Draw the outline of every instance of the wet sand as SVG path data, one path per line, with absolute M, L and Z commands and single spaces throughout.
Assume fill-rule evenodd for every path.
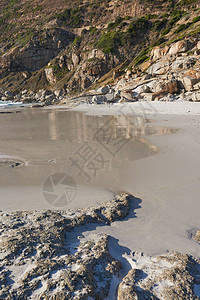
M 126 180 L 122 187 L 138 198 L 135 208 L 136 216 L 121 222 L 115 222 L 110 226 L 106 228 L 98 228 L 95 232 L 102 232 L 110 235 L 119 241 L 119 245 L 133 251 L 141 251 L 151 255 L 159 254 L 172 250 L 193 255 L 199 258 L 200 254 L 199 244 L 192 240 L 191 234 L 200 228 L 199 216 L 200 210 L 200 161 L 199 157 L 200 149 L 200 124 L 199 120 L 200 108 L 199 103 L 161 103 L 159 102 L 151 104 L 151 108 L 147 103 L 134 103 L 125 105 L 124 110 L 127 114 L 134 113 L 144 116 L 148 118 L 153 118 L 155 126 L 169 126 L 172 128 L 179 128 L 176 134 L 161 136 L 151 136 L 147 137 L 148 142 L 159 147 L 159 152 L 152 156 L 144 157 L 133 162 L 126 169 Z M 117 106 L 112 108 L 101 107 L 100 110 L 93 108 L 86 113 L 97 114 L 103 112 L 117 114 Z M 111 245 L 111 253 L 116 253 L 116 246 Z M 86 229 L 83 234 L 87 235 L 94 232 Z M 82 112 L 86 109 L 84 107 L 80 107 Z
M 124 190 L 127 180 L 126 169 L 136 160 L 153 155 L 157 152 L 157 147 L 146 139 L 146 135 L 157 135 L 168 134 L 174 130 L 153 125 L 150 121 L 143 118 L 123 115 L 117 116 L 90 116 L 83 113 L 64 110 L 57 108 L 54 109 L 17 109 L 18 113 L 4 114 L 0 115 L 0 194 L 1 210 L 8 211 L 35 209 L 60 209 L 84 207 L 112 199 L 113 193 L 119 190 Z M 57 184 L 57 180 L 68 180 L 73 179 L 75 183 Z

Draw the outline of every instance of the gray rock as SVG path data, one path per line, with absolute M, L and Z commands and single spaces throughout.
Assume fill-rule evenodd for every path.
M 57 98 L 56 97 L 54 94 L 49 94 L 51 95 L 45 95 L 45 99 L 48 101 L 51 101 Z
M 139 95 L 142 93 L 146 93 L 151 92 L 151 91 L 148 85 L 146 84 L 144 84 L 139 86 L 133 90 L 132 91 L 133 93 L 137 93 Z
M 172 252 L 162 255 L 153 257 L 147 256 L 142 253 L 134 252 L 129 258 L 135 266 L 128 273 L 123 279 L 118 288 L 118 300 L 156 299 L 176 300 L 194 299 L 198 299 L 195 293 L 195 287 L 200 285 L 199 270 L 199 264 L 200 260 L 189 255 Z
M 7 101 L 9 99 L 7 97 L 3 96 L 1 97 L 1 101 Z
M 107 101 L 107 99 L 105 95 L 96 95 L 92 97 L 92 103 L 99 104 L 100 104 Z
M 26 90 L 24 90 L 20 93 L 23 95 L 27 94 L 29 92 Z
M 56 96 L 56 97 L 60 97 L 64 95 L 64 93 L 63 89 L 58 89 L 60 90 L 55 90 L 54 93 Z
M 93 207 L 66 211 L 38 211 L 6 213 L 0 212 L 0 253 L 1 257 L 0 280 L 0 298 L 5 299 L 24 299 L 24 295 L 28 295 L 35 299 L 67 299 L 72 300 L 77 299 L 81 300 L 90 297 L 97 299 L 102 299 L 107 298 L 113 276 L 118 273 L 122 264 L 111 256 L 108 249 L 108 236 L 104 234 L 91 235 L 87 238 L 82 237 L 78 237 L 76 243 L 70 241 L 76 236 L 76 229 L 86 224 L 92 223 L 109 224 L 115 220 L 123 219 L 129 212 L 131 195 L 123 193 L 116 196 L 114 200 Z M 20 277 L 14 276 L 20 271 Z M 42 285 L 42 289 L 38 288 Z
M 192 67 L 195 63 L 195 59 L 190 57 L 177 57 L 175 61 L 173 62 L 171 66 L 172 70 L 174 70 L 181 69 L 186 70 Z
M 110 87 L 108 86 L 103 86 L 105 87 L 101 87 L 96 90 L 97 92 L 104 95 L 108 93 L 109 93 Z
M 168 69 L 169 71 L 170 65 L 170 61 L 168 59 L 164 59 L 160 61 L 155 63 L 149 67 L 147 71 L 149 73 L 147 74 L 156 75 L 161 75 L 167 73 Z
M 153 97 L 153 93 L 142 93 L 141 95 L 143 99 L 143 100 L 148 101 L 153 101 L 154 100 Z
M 13 98 L 13 94 L 11 92 L 7 91 L 4 93 L 5 97 L 7 97 L 9 99 Z
M 200 91 L 195 91 L 197 92 L 193 92 L 191 95 L 191 100 L 194 102 L 200 102 Z

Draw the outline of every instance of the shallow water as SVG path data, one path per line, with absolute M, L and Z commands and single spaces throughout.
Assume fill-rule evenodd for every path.
M 146 137 L 150 135 L 162 135 L 172 133 L 176 131 L 170 128 L 154 126 L 152 122 L 141 117 L 120 115 L 116 116 L 92 116 L 79 112 L 68 111 L 60 109 L 38 109 L 18 109 L 18 113 L 0 114 L 0 199 L 1 209 L 6 211 L 49 208 L 53 209 L 82 207 L 112 199 L 113 193 L 123 189 L 124 184 L 128 178 L 126 170 L 132 161 L 155 154 L 158 150 L 155 145 L 151 144 Z

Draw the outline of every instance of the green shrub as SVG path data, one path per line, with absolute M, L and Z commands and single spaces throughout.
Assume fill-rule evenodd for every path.
M 105 54 L 106 53 L 114 53 L 116 49 L 120 44 L 121 46 L 121 38 L 120 33 L 116 32 L 107 31 L 109 32 L 104 32 L 100 38 L 98 44 L 97 42 L 97 47 L 103 50 Z
M 193 18 L 192 23 L 196 23 L 196 22 L 200 21 L 200 16 L 196 16 L 198 17 Z
M 108 30 L 116 28 L 123 20 L 124 19 L 120 17 L 116 17 L 118 18 L 114 21 L 116 22 L 112 22 L 108 24 L 107 29 L 110 29 Z
M 166 42 L 165 38 L 163 37 L 161 38 L 160 38 L 151 44 L 152 47 L 158 46 L 164 43 L 165 42 Z
M 171 29 L 172 28 L 168 27 L 164 29 L 162 33 L 162 37 L 163 36 L 169 33 Z
M 147 20 L 148 20 L 156 18 L 158 18 L 158 15 L 154 14 L 148 14 L 143 17 Z
M 152 23 L 152 30 L 156 32 L 156 31 L 160 31 L 161 30 L 166 26 L 167 20 L 168 19 L 163 18 L 162 20 L 158 20 Z
M 179 5 L 189 5 L 198 3 L 199 0 L 184 0 L 180 1 Z
M 187 28 L 193 23 L 189 22 L 186 24 L 181 24 L 174 32 L 174 33 L 178 33 L 182 31 L 187 29 Z
M 82 38 L 80 36 L 76 36 L 73 42 L 75 44 L 80 43 L 80 42 Z
M 75 9 L 66 9 L 61 13 L 56 15 L 55 17 L 59 20 L 61 21 L 62 25 L 67 26 L 80 26 L 82 23 L 83 22 L 81 16 L 81 12 L 79 8 Z

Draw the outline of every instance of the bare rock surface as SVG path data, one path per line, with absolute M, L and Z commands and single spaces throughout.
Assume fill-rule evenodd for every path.
M 118 300 L 139 299 L 155 299 L 172 300 L 199 299 L 199 292 L 200 282 L 199 273 L 200 269 L 199 260 L 189 255 L 172 252 L 153 257 L 143 255 L 145 254 L 135 252 L 132 256 L 126 256 L 132 267 L 132 268 L 123 279 L 118 288 Z
M 79 209 L 72 211 L 47 211 L 39 212 L 35 211 L 25 212 L 16 212 L 8 214 L 1 212 L 0 217 L 0 233 L 1 237 L 0 242 L 0 299 L 88 299 L 88 296 L 98 299 L 104 299 L 108 294 L 113 275 L 117 273 L 121 267 L 120 262 L 116 260 L 109 254 L 108 247 L 108 235 L 97 235 L 88 240 L 81 241 L 73 252 L 70 251 L 70 241 L 67 240 L 66 233 L 70 231 L 75 227 L 90 223 L 100 222 L 104 224 L 109 224 L 115 220 L 123 219 L 128 213 L 130 198 L 128 194 L 124 193 L 116 196 L 114 200 L 103 204 L 99 206 L 86 209 Z

